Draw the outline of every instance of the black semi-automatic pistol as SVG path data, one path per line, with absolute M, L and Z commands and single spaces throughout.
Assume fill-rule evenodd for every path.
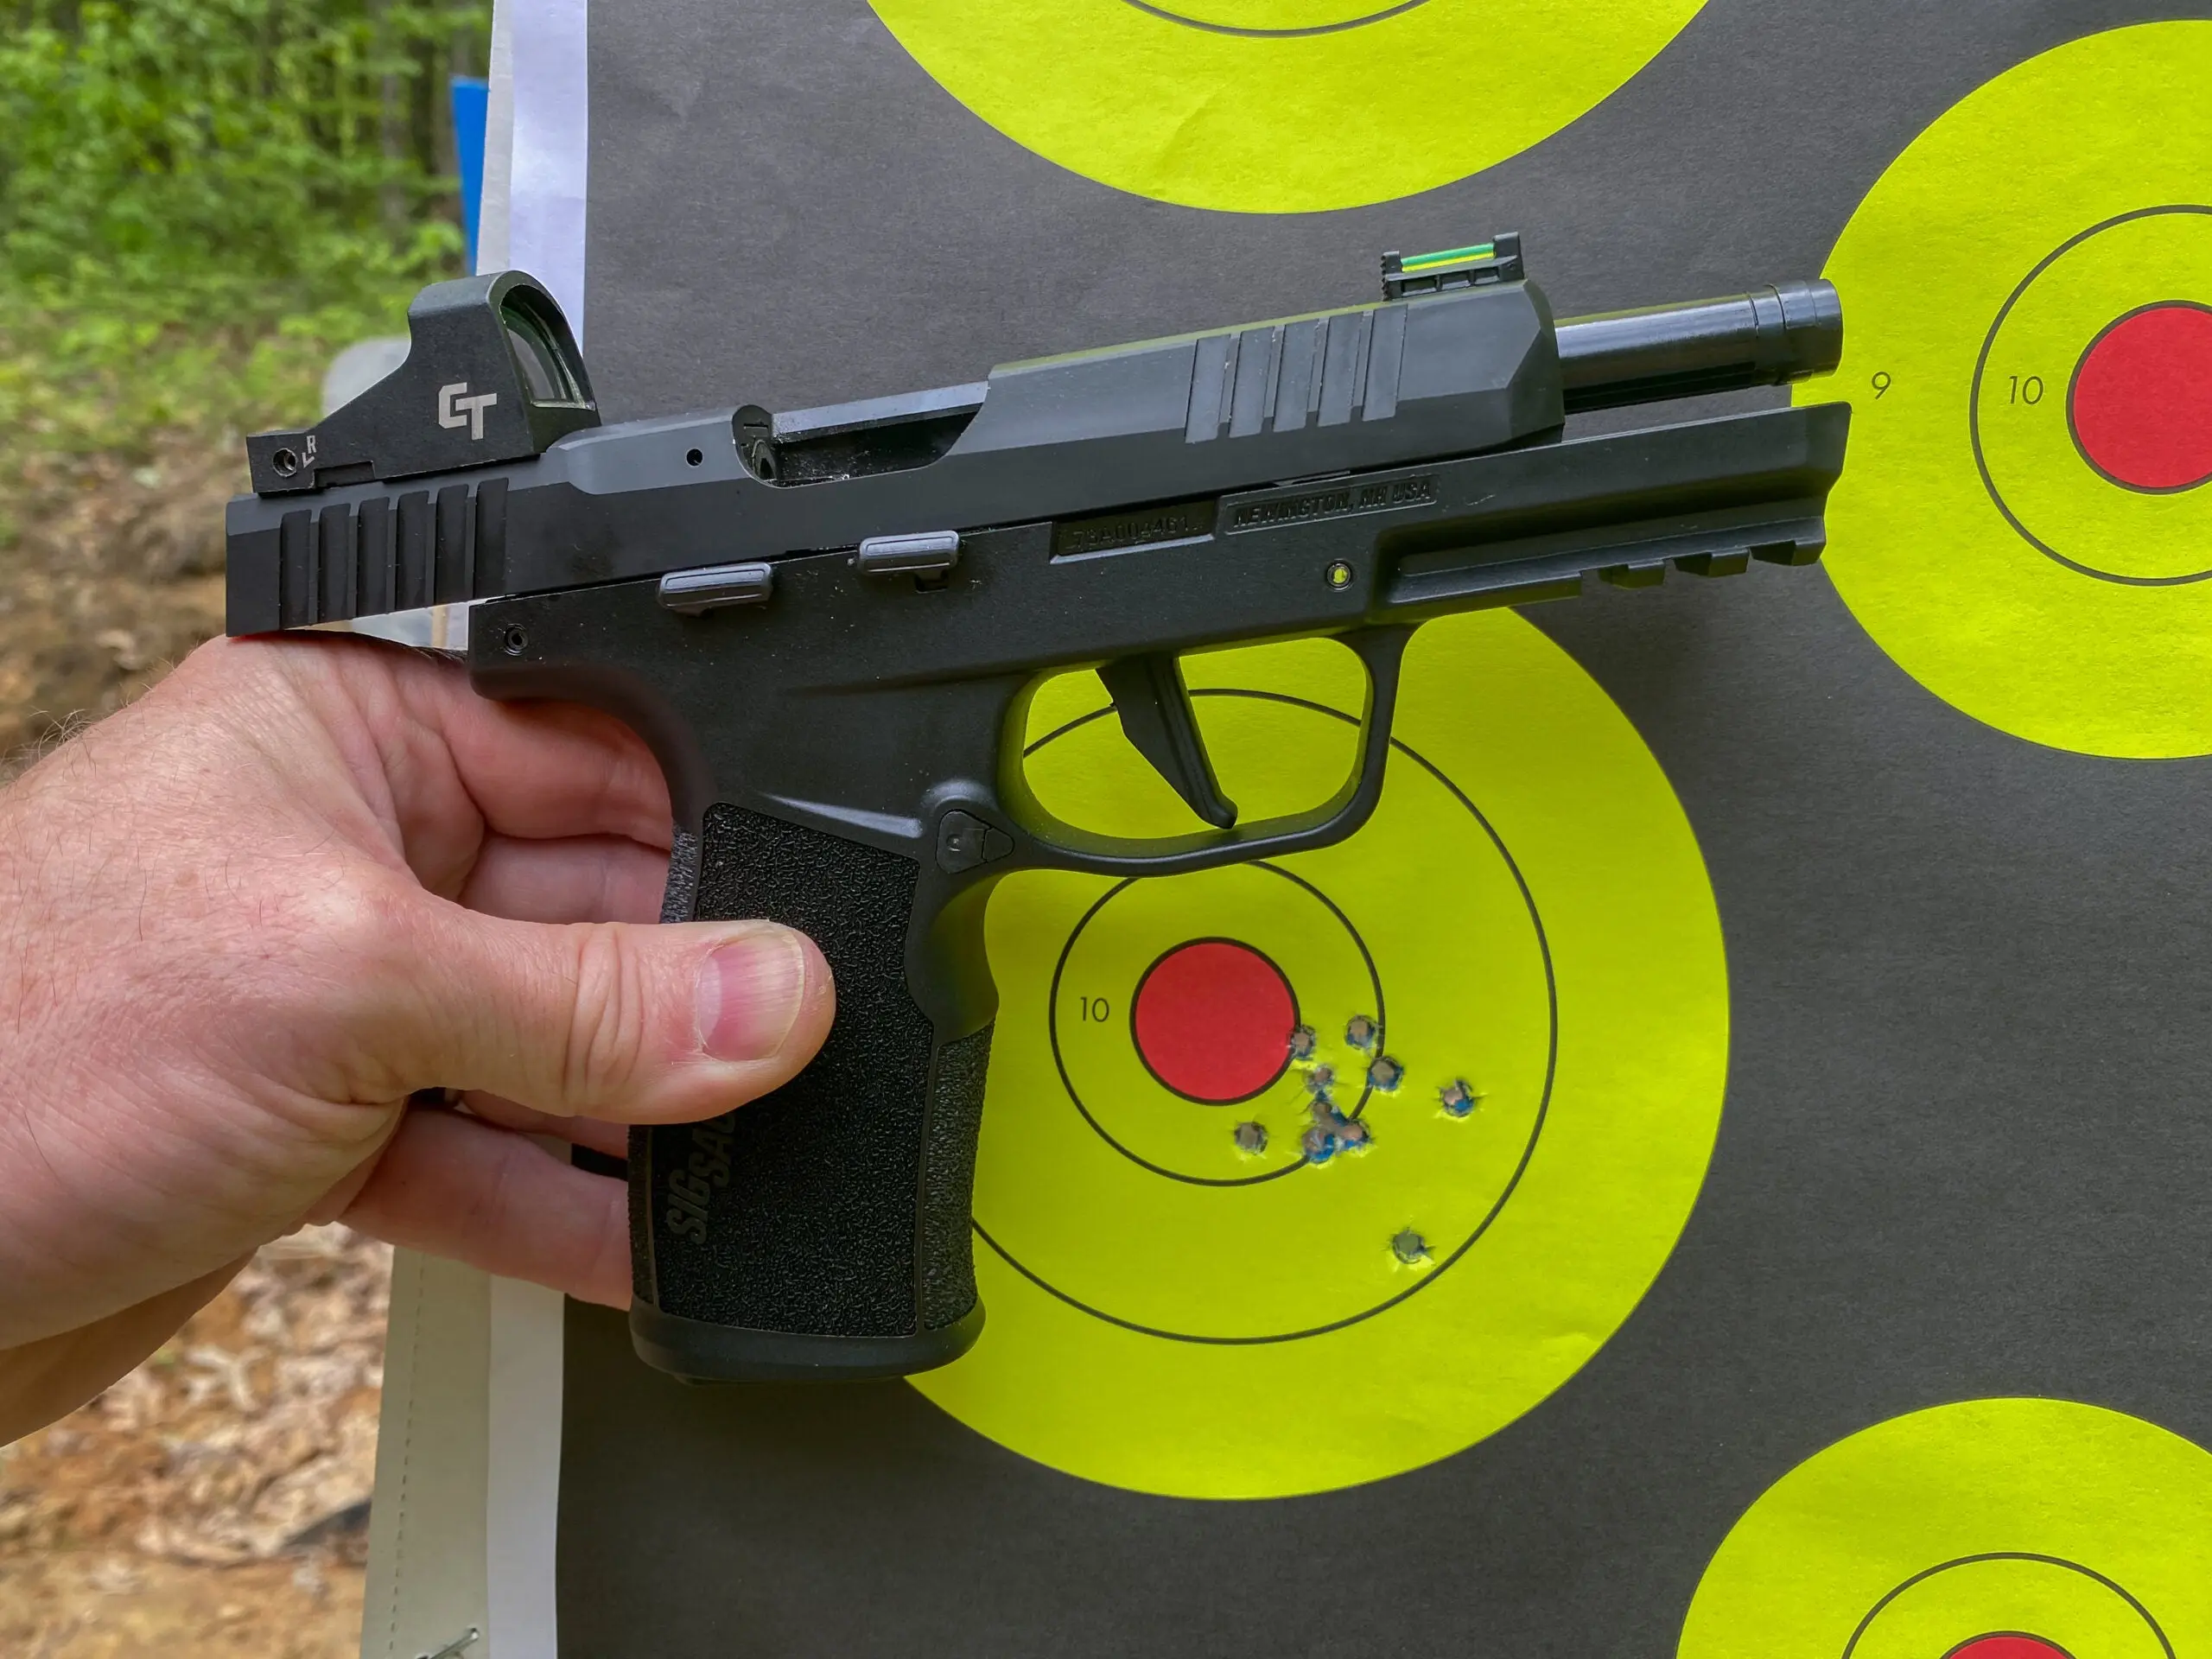
M 1452 612 L 1576 594 L 1592 575 L 1622 587 L 1816 561 L 1847 437 L 1847 404 L 1774 409 L 1567 438 L 1570 414 L 1804 378 L 1836 366 L 1843 321 L 1832 286 L 1795 282 L 1733 297 L 1555 321 L 1512 236 L 1384 264 L 1382 302 L 1000 366 L 980 383 L 779 414 L 757 405 L 602 426 L 574 337 L 546 289 L 519 271 L 431 285 L 410 307 L 411 352 L 392 374 L 313 428 L 248 439 L 252 488 L 228 511 L 228 632 L 251 635 L 435 607 L 463 607 L 472 683 L 487 697 L 574 699 L 618 715 L 649 744 L 667 775 L 676 821 L 663 919 L 767 918 L 808 931 L 834 968 L 839 1012 L 820 1055 L 789 1085 L 710 1123 L 634 1129 L 629 1157 L 637 1350 L 652 1365 L 698 1380 L 873 1376 L 918 1372 L 959 1357 L 982 1325 L 970 1261 L 970 1192 L 996 998 L 983 947 L 983 910 L 997 880 L 1023 868 L 1159 876 L 1332 845 L 1360 829 L 1382 792 L 1402 651 L 1421 622 Z M 1358 653 L 1368 683 L 1355 762 L 1335 796 L 1302 815 L 1243 823 L 1215 776 L 1179 664 L 1183 652 L 1300 636 L 1331 636 Z M 1189 833 L 1154 841 L 1098 835 L 1052 816 L 1026 784 L 1020 755 L 1031 695 L 1051 675 L 1089 667 L 1099 672 L 1128 739 L 1196 815 Z

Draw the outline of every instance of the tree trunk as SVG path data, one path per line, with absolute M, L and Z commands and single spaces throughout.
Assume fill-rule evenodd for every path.
M 381 189 L 381 207 L 386 226 L 397 235 L 405 229 L 408 207 L 400 175 L 406 157 L 406 124 L 400 79 L 391 66 L 397 48 L 385 26 L 390 0 L 371 0 L 370 13 L 374 29 L 374 51 L 385 66 L 379 84 L 379 149 L 388 173 Z

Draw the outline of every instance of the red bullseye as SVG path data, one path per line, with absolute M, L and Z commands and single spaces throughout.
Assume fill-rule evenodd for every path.
M 1290 1040 L 1298 1021 L 1295 999 L 1286 977 L 1271 960 L 1250 946 L 1232 940 L 1208 939 L 1183 944 L 1155 961 L 1138 985 L 1133 1004 L 1132 1031 L 1141 1058 L 1162 1084 L 1187 1097 L 1211 1104 L 1235 1103 L 1258 1094 L 1280 1077 L 1288 1065 Z
M 2000 1633 L 1981 1637 L 1955 1649 L 1943 1659 L 2073 1659 L 2063 1648 L 2037 1637 L 2020 1633 Z
M 2082 455 L 2110 480 L 2139 491 L 2166 493 L 2192 488 L 2212 479 L 2212 307 L 2171 301 L 2136 310 L 2110 325 L 2091 345 L 2076 368 L 2069 393 L 2068 415 Z

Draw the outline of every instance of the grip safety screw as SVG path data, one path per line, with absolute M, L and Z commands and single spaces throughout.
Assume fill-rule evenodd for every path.
M 1351 586 L 1355 577 L 1354 569 L 1347 561 L 1338 560 L 1329 564 L 1325 574 L 1325 582 L 1332 590 L 1341 591 Z

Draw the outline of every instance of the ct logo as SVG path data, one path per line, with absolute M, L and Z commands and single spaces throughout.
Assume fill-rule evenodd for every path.
M 446 429 L 468 427 L 472 441 L 481 441 L 484 435 L 484 410 L 498 403 L 497 392 L 468 395 L 467 383 L 462 382 L 441 386 L 438 394 L 438 424 Z

